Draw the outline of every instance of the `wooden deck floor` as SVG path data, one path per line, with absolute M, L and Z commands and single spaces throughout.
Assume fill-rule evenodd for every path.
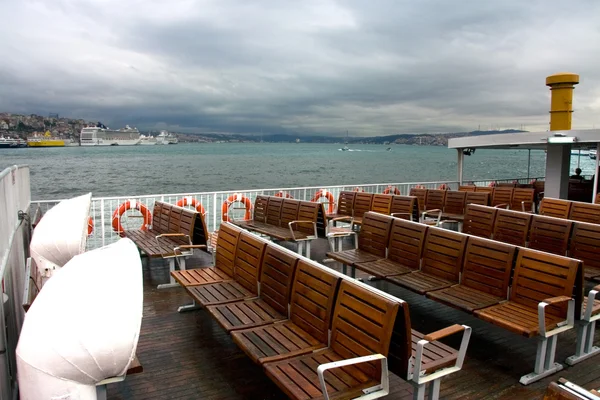
M 168 267 L 160 260 L 144 261 L 144 316 L 137 354 L 144 369 L 143 373 L 127 377 L 125 381 L 108 386 L 108 399 L 286 399 L 285 395 L 265 376 L 260 367 L 252 363 L 210 316 L 203 310 L 181 313 L 177 313 L 177 306 L 191 302 L 182 288 L 157 290 L 156 285 L 168 281 Z M 445 399 L 542 399 L 544 391 L 549 382 L 564 377 L 588 389 L 600 387 L 600 356 L 594 357 L 573 367 L 564 364 L 565 358 L 573 354 L 575 347 L 575 330 L 558 335 L 557 361 L 565 366 L 564 370 L 539 382 L 526 386 L 519 384 L 519 377 L 533 370 L 537 341 L 513 334 L 455 310 L 390 284 L 387 291 L 410 303 L 412 326 L 425 334 L 455 323 L 470 325 L 473 329 L 464 369 L 442 380 L 441 397 Z M 390 399 L 411 399 L 413 386 L 392 375 Z M 322 240 L 312 247 L 313 259 L 323 260 L 327 243 Z M 204 265 L 211 261 L 207 256 L 189 259 L 188 268 Z M 447 343 L 458 348 L 459 343 L 450 341 Z M 369 283 L 381 288 L 379 281 Z M 340 268 L 335 262 L 328 267 Z

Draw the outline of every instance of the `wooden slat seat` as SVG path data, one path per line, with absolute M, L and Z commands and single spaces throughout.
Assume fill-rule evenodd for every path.
M 585 279 L 591 279 L 600 276 L 600 225 L 577 222 L 574 226 L 569 249 L 568 256 L 583 261 Z
M 469 204 L 466 208 L 466 212 L 463 221 L 462 232 L 467 234 L 487 238 L 491 238 L 493 233 L 496 214 L 498 209 L 481 205 Z
M 353 211 L 353 215 L 351 220 L 353 224 L 357 225 L 361 225 L 363 221 L 363 217 L 365 213 L 369 212 L 371 209 L 374 196 L 373 194 L 364 192 L 357 192 L 355 198 Z
M 233 279 L 234 271 L 235 254 L 239 237 L 241 230 L 232 224 L 224 222 L 220 225 L 216 248 L 215 265 L 211 267 L 207 267 L 176 271 L 171 272 L 171 276 L 182 286 L 188 286 L 201 285 L 220 282 Z
M 392 332 L 399 304 L 344 279 L 340 285 L 332 319 L 332 324 L 330 346 L 323 350 L 281 361 L 264 364 L 266 373 L 290 399 L 322 399 L 322 393 L 317 372 L 318 365 L 367 355 L 380 354 L 387 356 Z M 381 377 L 380 362 L 370 362 L 332 369 L 324 374 L 328 395 L 333 399 L 348 399 L 360 396 L 363 389 L 378 385 Z
M 454 349 L 438 341 L 433 341 L 428 344 L 428 346 L 424 348 L 423 358 L 423 362 L 421 366 L 421 371 L 430 374 L 447 367 L 455 364 L 459 353 Z M 411 339 L 412 357 L 416 356 L 417 345 L 418 341 L 424 339 L 425 335 L 413 329 L 411 332 Z
M 326 256 L 345 265 L 353 265 L 357 263 L 374 261 L 385 258 L 390 229 L 394 218 L 380 214 L 371 212 L 367 212 L 364 217 L 362 227 L 358 236 L 358 248 L 339 252 L 328 252 Z
M 340 218 L 353 217 L 354 200 L 355 202 L 356 192 L 350 191 L 341 191 L 338 197 L 337 210 L 332 214 L 327 214 L 326 218 L 329 220 Z
M 254 202 L 253 211 L 253 216 L 251 220 L 235 220 L 231 219 L 230 222 L 234 224 L 243 228 L 253 226 L 258 227 L 266 224 L 266 214 L 268 206 L 269 196 L 261 195 L 257 195 Z
M 318 349 L 327 347 L 329 329 L 335 296 L 339 283 L 339 278 L 300 259 L 298 263 L 290 301 L 290 318 L 284 322 L 248 329 L 244 329 L 232 332 L 233 339 L 248 356 L 255 362 L 261 364 L 312 352 Z
M 557 218 L 567 219 L 569 215 L 572 202 L 565 200 L 544 197 L 540 203 L 540 207 L 539 214 L 542 215 L 549 216 Z
M 388 276 L 404 274 L 419 270 L 421 257 L 426 234 L 427 226 L 418 223 L 400 219 L 395 219 L 392 224 L 388 246 L 387 258 L 369 262 L 364 262 L 355 264 L 356 268 L 375 276 L 384 278 Z
M 392 200 L 394 196 L 386 194 L 374 194 L 373 197 L 370 211 L 389 215 L 390 213 Z
M 517 247 L 485 239 L 473 237 L 469 239 L 466 250 L 463 269 L 461 276 L 461 283 L 446 289 L 426 293 L 427 297 L 470 313 L 476 310 L 497 304 L 507 299 L 507 295 L 511 272 Z
M 527 243 L 532 216 L 531 214 L 502 209 L 498 209 L 494 223 L 493 238 L 494 240 L 525 247 Z
M 529 236 L 529 242 L 528 247 L 534 249 L 560 255 L 566 255 L 573 225 L 573 221 L 545 216 L 534 215 L 532 219 Z
M 465 211 L 466 201 L 466 197 L 467 193 L 459 191 L 447 191 L 445 198 L 443 210 L 441 218 L 446 219 L 450 219 L 462 221 L 464 217 Z
M 494 191 L 494 187 L 484 186 L 476 186 L 476 192 L 484 193 L 488 193 L 491 199 Z
M 407 288 L 420 294 L 424 294 L 429 291 L 443 289 L 451 286 L 459 282 L 459 277 L 467 240 L 467 236 L 459 233 L 438 228 L 430 227 L 427 231 L 421 263 L 421 270 L 407 274 L 387 277 L 388 280 L 403 287 Z
M 534 188 L 514 188 L 512 196 L 510 206 L 510 208 L 517 211 L 528 212 L 534 212 L 535 192 Z
M 576 221 L 585 222 L 595 224 L 600 224 L 600 205 L 580 202 L 572 202 L 569 214 L 569 219 Z
M 428 191 L 427 189 L 419 188 L 411 188 L 409 194 L 411 196 L 416 197 L 418 201 L 417 203 L 418 205 L 419 214 L 420 216 L 421 212 L 425 210 L 426 199 L 427 197 Z
M 444 206 L 446 195 L 448 191 L 439 189 L 429 189 L 427 192 L 427 198 L 426 196 L 424 211 L 433 210 L 442 210 Z
M 508 302 L 475 311 L 475 316 L 511 331 L 527 337 L 532 337 L 539 334 L 538 317 L 538 304 L 544 300 L 561 296 L 571 297 L 575 285 L 581 286 L 576 280 L 581 261 L 530 249 L 519 248 L 511 292 Z M 546 331 L 556 328 L 557 324 L 566 320 L 566 303 L 559 306 L 553 305 L 546 307 Z
M 225 330 L 230 331 L 236 329 L 249 328 L 269 324 L 286 319 L 292 282 L 298 258 L 283 251 L 275 246 L 269 245 L 264 253 L 261 269 L 260 290 L 259 297 L 254 299 L 206 307 L 207 310 Z
M 258 279 L 263 258 L 265 251 L 266 243 L 255 235 L 244 231 L 240 233 L 236 248 L 236 253 L 233 274 L 233 280 L 210 284 L 195 286 L 186 286 L 185 288 L 198 305 L 205 307 L 210 305 L 228 303 L 256 297 L 258 293 Z
M 476 204 L 485 206 L 489 206 L 490 202 L 490 194 L 486 192 L 467 192 L 466 199 L 466 205 L 471 204 Z
M 505 208 L 510 207 L 512 200 L 513 193 L 514 189 L 514 185 L 511 187 L 495 187 L 493 193 L 492 192 L 491 205 L 493 207 L 500 207 Z M 520 206 L 519 209 L 520 211 Z
M 408 220 L 416 221 L 420 220 L 419 219 L 418 199 L 414 196 L 409 196 L 393 195 L 392 202 L 390 210 L 390 214 L 395 217 Z

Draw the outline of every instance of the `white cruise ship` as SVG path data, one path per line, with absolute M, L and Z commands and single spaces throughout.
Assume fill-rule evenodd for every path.
M 81 146 L 128 146 L 141 144 L 141 135 L 137 128 L 132 128 L 127 125 L 126 127 L 118 130 L 111 130 L 99 122 L 98 125 L 94 127 L 86 127 L 82 129 L 80 136 L 80 142 Z
M 177 144 L 178 140 L 176 136 L 163 130 L 160 133 L 157 137 L 157 144 L 165 144 L 163 145 L 172 144 Z
M 143 145 L 155 145 L 158 143 L 157 138 L 150 135 L 149 136 L 141 135 L 140 138 L 140 144 Z

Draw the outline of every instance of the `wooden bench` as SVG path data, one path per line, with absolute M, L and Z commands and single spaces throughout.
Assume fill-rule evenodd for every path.
M 570 257 L 582 260 L 584 263 L 584 273 L 586 279 L 592 279 L 600 276 L 600 225 L 577 222 L 574 226 L 568 254 Z
M 416 197 L 418 201 L 418 205 L 419 215 L 425 210 L 425 205 L 428 192 L 428 190 L 423 188 L 411 188 L 409 194 L 411 196 Z
M 493 233 L 495 220 L 498 209 L 481 205 L 469 204 L 466 208 L 466 212 L 463 221 L 462 232 L 468 234 L 485 238 L 491 238 Z
M 452 220 L 460 223 L 463 220 L 465 212 L 467 192 L 455 191 L 451 191 L 447 190 L 445 194 L 443 206 L 441 209 L 427 210 L 423 212 L 423 223 L 432 224 L 439 226 L 442 220 Z M 432 216 L 435 217 L 433 221 L 425 219 Z
M 573 221 L 538 215 L 534 215 L 530 226 L 528 247 L 549 253 L 561 255 L 566 255 L 573 226 Z
M 531 214 L 508 210 L 502 209 L 498 209 L 494 222 L 493 239 L 497 241 L 526 247 L 531 223 L 532 216 Z
M 525 385 L 543 378 L 562 369 L 562 365 L 554 362 L 557 334 L 573 328 L 574 324 L 576 303 L 572 296 L 574 287 L 582 287 L 581 262 L 577 260 L 529 249 L 519 248 L 510 295 L 508 302 L 474 311 L 474 315 L 486 321 L 515 333 L 528 337 L 538 336 L 538 348 L 534 372 L 521 377 L 520 382 Z M 576 282 L 580 276 L 581 282 Z
M 595 198 L 594 200 L 594 204 L 600 204 L 600 193 L 598 193 Z
M 336 208 L 335 213 L 326 215 L 327 220 L 335 220 L 339 218 L 347 218 L 353 216 L 353 211 L 355 198 L 357 192 L 349 191 L 341 191 L 338 197 L 337 207 Z
M 494 187 L 484 186 L 476 186 L 476 192 L 484 193 L 488 193 L 490 197 L 490 199 L 493 195 L 494 191 Z
M 476 188 L 476 186 L 472 185 L 460 185 L 458 189 L 458 191 L 471 192 L 475 192 Z
M 492 207 L 509 208 L 511 204 L 514 190 L 514 185 L 510 187 L 495 187 L 492 193 L 491 204 Z
M 431 189 L 427 191 L 423 210 L 421 212 L 421 222 L 435 224 L 436 226 L 443 211 L 447 190 Z M 433 213 L 438 216 L 434 221 L 430 221 L 426 219 Z
M 514 188 L 513 191 L 510 204 L 510 208 L 514 210 L 519 211 L 531 213 L 535 213 L 535 190 L 531 188 Z
M 149 258 L 161 258 L 169 260 L 169 272 L 175 271 L 175 262 L 178 261 L 181 270 L 185 270 L 185 258 L 193 254 L 193 250 L 197 248 L 207 250 L 208 231 L 202 214 L 196 211 L 157 201 L 153 209 L 152 227 L 147 230 L 124 230 L 123 235 L 133 241 L 139 249 L 145 253 Z M 158 285 L 158 289 L 178 286 L 171 275 L 169 284 Z
M 540 203 L 540 207 L 539 214 L 553 217 L 558 218 L 567 219 L 570 212 L 571 202 L 567 200 L 564 200 L 544 197 Z
M 362 192 L 357 192 L 355 198 L 352 216 L 350 219 L 351 225 L 362 225 L 362 222 L 364 214 L 371 211 L 374 195 L 370 193 Z M 383 194 L 379 196 L 384 196 Z
M 467 192 L 466 199 L 466 205 L 472 204 L 476 204 L 480 205 L 489 206 L 490 202 L 490 195 L 489 193 L 481 192 Z
M 543 400 L 598 400 L 600 397 L 600 392 L 593 390 L 587 390 L 561 377 L 558 382 L 551 382 L 548 386 L 544 395 Z
M 417 197 L 413 196 L 408 196 L 394 195 L 392 197 L 392 201 L 390 209 L 390 214 L 395 217 L 408 220 L 415 221 L 419 221 L 419 214 L 418 201 Z
M 581 202 L 572 202 L 568 218 L 571 220 L 590 223 L 595 224 L 600 224 L 600 204 L 593 204 Z

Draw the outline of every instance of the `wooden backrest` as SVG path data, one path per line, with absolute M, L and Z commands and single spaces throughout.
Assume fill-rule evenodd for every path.
M 319 210 L 324 207 L 322 203 L 314 203 L 306 201 L 301 201 L 299 205 L 297 220 L 306 221 L 317 222 L 319 214 Z M 312 225 L 306 224 L 297 224 L 294 229 L 308 234 L 314 234 L 314 229 Z
M 600 193 L 598 193 L 595 198 L 594 200 L 594 204 L 600 204 Z
M 316 267 L 304 260 L 300 260 L 297 266 L 292 288 L 290 303 L 290 320 L 295 324 L 322 343 L 328 343 L 328 336 L 336 293 L 339 283 L 341 279 L 321 268 Z
M 219 228 L 218 237 L 216 246 L 215 267 L 224 271 L 228 275 L 232 277 L 234 276 L 236 251 L 241 229 L 230 223 L 222 222 Z
M 539 214 L 553 217 L 567 219 L 569 215 L 571 204 L 571 202 L 567 200 L 557 199 L 544 197 L 541 202 L 540 207 Z
M 372 212 L 368 212 L 364 215 L 361 228 L 358 237 L 358 246 L 360 249 L 383 258 L 386 256 L 386 248 L 388 243 L 389 235 L 393 219 L 392 217 Z
M 168 218 L 168 232 L 173 233 L 179 233 L 180 231 L 181 216 L 183 209 L 177 206 L 171 205 L 168 212 L 169 217 Z
M 254 205 L 253 216 L 254 221 L 262 222 L 266 222 L 267 214 L 268 202 L 270 196 L 262 195 L 257 195 Z
M 356 195 L 356 192 L 348 191 L 341 191 L 338 197 L 338 201 L 336 214 L 343 215 L 352 216 L 352 212 Z
M 514 189 L 514 187 L 495 187 L 492 196 L 491 205 L 494 207 L 501 204 L 505 204 L 510 206 Z
M 196 217 L 199 212 L 186 208 L 178 207 L 176 208 L 181 208 L 180 220 L 179 227 L 178 231 L 175 233 L 181 233 L 186 234 L 190 236 L 190 238 L 193 237 L 195 223 L 196 221 Z
M 462 232 L 468 234 L 490 239 L 493 233 L 497 209 L 496 208 L 473 204 L 467 205 L 463 223 Z
M 533 182 L 532 185 L 535 191 L 536 195 L 545 191 L 545 181 L 537 181 L 537 180 Z
M 374 194 L 371 206 L 371 211 L 390 215 L 391 204 L 393 199 L 393 195 L 383 194 Z
M 282 206 L 280 218 L 280 227 L 288 228 L 290 222 L 297 220 L 299 220 L 298 215 L 300 205 L 300 201 L 291 199 L 284 199 Z
M 532 216 L 531 214 L 503 209 L 498 209 L 494 224 L 493 239 L 499 241 L 525 247 L 526 246 L 530 227 Z
M 569 257 L 579 259 L 584 262 L 584 268 L 588 267 L 600 268 L 600 225 L 576 222 L 574 226 L 569 249 Z
M 529 236 L 529 248 L 535 249 L 564 256 L 568 248 L 569 240 L 574 221 L 564 219 L 560 219 L 546 216 L 534 215 L 532 219 Z
M 419 270 L 427 228 L 427 225 L 422 224 L 401 219 L 395 219 L 392 224 L 389 241 L 387 258 L 415 270 Z
M 490 204 L 490 193 L 484 192 L 467 192 L 466 199 L 466 204 L 476 204 L 485 206 L 489 206 Z
M 258 294 L 258 283 L 261 272 L 261 266 L 265 252 L 266 242 L 262 240 L 257 236 L 246 231 L 241 231 L 237 245 L 235 261 L 234 278 L 239 284 L 252 293 Z
M 285 251 L 274 245 L 268 245 L 265 251 L 261 269 L 260 292 L 260 298 L 280 314 L 287 315 L 290 296 L 295 269 L 298 261 L 298 257 Z
M 593 204 L 581 202 L 572 202 L 569 214 L 569 219 L 571 220 L 584 222 L 596 224 L 600 224 L 600 204 Z
M 409 196 L 393 195 L 390 211 L 390 214 L 394 215 L 395 217 L 409 220 L 418 221 L 418 201 L 417 197 L 413 196 Z
M 397 375 L 403 379 L 409 379 L 409 373 L 412 369 L 411 361 L 414 361 L 413 354 L 412 329 L 410 317 L 409 303 L 403 302 L 400 303 L 393 329 L 388 357 L 390 371 Z
M 510 297 L 510 300 L 523 305 L 537 311 L 538 303 L 546 299 L 563 295 L 569 297 L 573 296 L 574 287 L 581 287 L 583 283 L 582 275 L 577 273 L 581 266 L 581 261 L 531 249 L 519 248 Z M 568 305 L 546 307 L 546 313 L 559 316 L 564 316 Z M 578 278 L 582 282 L 577 282 Z
M 362 218 L 366 212 L 370 211 L 373 198 L 373 194 L 364 192 L 357 192 L 356 194 L 353 211 L 354 211 L 353 217 Z
M 284 199 L 270 195 L 267 207 L 266 223 L 272 225 L 279 226 L 280 222 L 281 212 L 283 205 Z
M 517 183 L 511 182 L 499 182 L 497 185 L 497 187 L 501 187 L 514 188 L 516 187 Z
M 534 212 L 533 208 L 535 197 L 535 190 L 531 188 L 515 188 L 513 191 L 512 200 L 511 198 L 510 208 L 517 211 L 530 212 Z
M 387 356 L 399 303 L 375 293 L 345 279 L 340 284 L 332 319 L 332 331 L 330 348 L 344 359 L 348 359 L 373 354 L 380 354 Z M 355 364 L 356 367 L 371 378 L 380 379 L 380 362 Z
M 172 206 L 171 204 L 165 203 L 160 201 L 156 201 L 154 205 L 153 212 L 152 227 L 152 231 L 159 234 L 164 233 L 168 233 L 169 221 L 169 217 Z
M 476 237 L 471 237 L 468 241 L 461 278 L 461 284 L 479 291 L 487 293 L 497 297 L 507 298 L 508 290 L 512 268 L 517 250 L 516 246 Z
M 444 203 L 444 207 L 443 209 L 444 213 L 459 215 L 463 215 L 465 213 L 466 199 L 467 192 L 455 191 L 447 191 Z
M 486 193 L 490 194 L 490 198 L 493 195 L 494 189 L 493 187 L 481 186 L 476 186 L 476 192 Z
M 418 206 L 419 212 L 421 212 L 425 209 L 425 205 L 428 191 L 427 189 L 417 188 L 411 188 L 410 191 L 409 195 L 412 196 L 416 197 L 418 200 Z
M 468 236 L 460 233 L 435 227 L 429 227 L 427 231 L 421 265 L 421 271 L 450 281 L 458 283 Z
M 442 210 L 443 208 L 446 194 L 447 190 L 431 189 L 428 190 L 425 202 L 425 210 L 430 210 L 437 209 Z
M 471 192 L 475 192 L 476 188 L 476 186 L 472 185 L 460 185 L 458 189 L 458 191 Z

